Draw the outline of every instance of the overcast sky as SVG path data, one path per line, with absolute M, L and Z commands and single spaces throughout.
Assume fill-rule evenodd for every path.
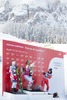
M 31 3 L 33 1 L 38 1 L 36 2 L 42 1 L 40 2 L 45 1 L 52 2 L 50 1 L 54 1 L 53 2 L 57 0 L 10 0 L 9 0 L 12 5 L 17 5 L 21 3 L 21 2 L 24 3 Z M 63 2 L 67 2 L 67 0 L 60 0 Z M 2 1 L 6 1 L 4 0 L 0 0 L 0 2 Z
M 37 1 L 35 0 L 8 0 L 13 4 L 20 4 L 20 2 L 27 3 L 31 3 L 33 1 Z M 53 2 L 57 0 L 43 0 L 44 1 L 49 1 L 47 2 L 53 1 Z M 60 0 L 63 2 L 67 2 L 67 0 Z M 42 3 L 42 0 L 38 0 L 37 0 L 38 2 L 41 1 Z
M 28 3 L 28 2 L 34 1 L 34 0 L 8 0 L 12 2 L 17 2 L 17 3 L 22 1 L 26 3 Z M 67 0 L 61 0 L 62 2 L 67 2 Z M 48 1 L 54 1 L 54 0 L 48 0 Z M 39 0 L 38 0 L 39 1 Z M 47 1 L 47 0 L 46 0 Z M 56 1 L 56 0 L 55 1 Z

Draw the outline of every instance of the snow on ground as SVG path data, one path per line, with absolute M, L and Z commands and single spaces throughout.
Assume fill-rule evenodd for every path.
M 3 39 L 12 41 L 17 42 L 28 44 L 36 46 L 43 47 L 56 50 L 60 51 L 67 52 L 67 44 L 53 44 L 47 43 L 45 44 L 36 42 L 28 41 L 24 39 L 18 39 L 17 37 L 13 36 L 12 36 L 9 34 L 5 34 L 1 32 L 0 35 L 0 40 L 2 40 Z

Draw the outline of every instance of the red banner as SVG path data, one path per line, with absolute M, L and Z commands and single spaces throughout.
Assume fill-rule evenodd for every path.
M 53 50 L 47 49 L 40 47 L 30 45 L 21 43 L 15 42 L 4 40 L 3 41 L 3 91 L 8 91 L 9 93 L 11 85 L 10 81 L 9 68 L 11 64 L 11 63 L 14 59 L 16 61 L 19 68 L 22 66 L 25 67 L 26 60 L 30 60 L 32 64 L 34 62 L 35 62 L 34 71 L 34 76 L 33 74 L 34 82 L 34 86 L 37 85 L 41 84 L 42 79 L 43 77 L 42 72 L 44 69 L 45 73 L 48 69 L 50 60 L 55 57 L 63 58 L 63 52 Z M 25 80 L 23 78 L 22 76 L 23 84 L 24 89 L 27 83 L 25 83 Z

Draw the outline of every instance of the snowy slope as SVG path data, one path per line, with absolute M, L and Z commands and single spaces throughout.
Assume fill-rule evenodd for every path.
M 64 52 L 67 52 L 67 44 L 52 44 L 46 43 L 46 44 L 35 42 L 25 40 L 19 39 L 17 37 L 6 34 L 2 33 L 0 33 L 0 40 L 7 40 L 11 41 L 18 42 L 31 45 L 36 46 L 43 47 L 56 50 Z

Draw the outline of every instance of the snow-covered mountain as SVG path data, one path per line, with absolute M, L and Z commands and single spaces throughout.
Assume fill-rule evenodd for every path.
M 23 21 L 26 16 L 26 18 L 30 16 L 30 19 L 32 14 L 33 14 L 32 18 L 33 17 L 35 16 L 37 12 L 43 12 L 48 11 L 46 12 L 51 12 L 56 9 L 56 7 L 54 7 L 58 5 L 60 1 L 58 0 L 54 0 L 54 2 L 50 2 L 49 4 L 48 0 L 47 1 L 45 0 L 31 0 L 33 1 L 30 0 L 30 2 L 25 4 L 22 3 L 18 5 L 13 7 L 12 9 L 11 6 L 13 5 L 10 4 L 10 0 L 5 0 L 5 3 L 4 1 L 4 0 L 3 0 L 1 4 L 0 11 L 0 21 L 4 21 L 5 19 L 5 21 L 10 20 L 17 21 L 21 21 L 21 18 Z
M 3 23 L 5 24 L 3 30 L 4 31 L 6 32 L 4 33 L 11 33 L 9 34 L 15 33 L 22 34 L 22 36 L 22 38 L 30 39 L 35 41 L 42 42 L 46 42 L 57 43 L 58 40 L 58 43 L 62 43 L 62 37 L 57 40 L 58 36 L 62 36 L 64 37 L 64 41 L 66 41 L 63 43 L 66 43 L 67 35 L 67 27 L 66 29 L 67 23 L 67 4 L 65 3 L 63 3 L 59 0 L 49 0 L 51 1 L 47 0 L 29 0 L 29 3 L 28 0 L 26 0 L 26 3 L 24 2 L 25 3 L 21 2 L 25 0 L 19 0 L 22 1 L 17 4 L 14 4 L 14 5 L 9 1 L 11 0 L 5 0 L 5 2 L 2 1 L 1 5 L 0 3 L 0 23 L 4 22 Z M 40 35 L 37 40 L 38 33 Z M 18 27 L 18 28 L 15 27 L 19 26 Z M 9 27 L 9 29 L 6 28 Z M 33 35 L 37 34 L 36 35 L 36 36 Z M 17 37 L 20 37 L 21 35 L 19 36 Z M 29 37 L 29 38 L 27 37 L 28 35 Z M 43 37 L 42 38 L 42 39 L 39 38 Z M 12 27 L 12 31 L 11 29 Z M 20 25 L 19 24 L 20 22 Z M 20 30 L 19 28 L 20 27 Z M 60 35 L 61 34 L 63 35 Z
M 5 0 L 3 0 L 0 4 L 0 21 L 7 21 L 9 16 L 9 13 L 12 9 L 10 4 L 8 0 L 3 1 Z

